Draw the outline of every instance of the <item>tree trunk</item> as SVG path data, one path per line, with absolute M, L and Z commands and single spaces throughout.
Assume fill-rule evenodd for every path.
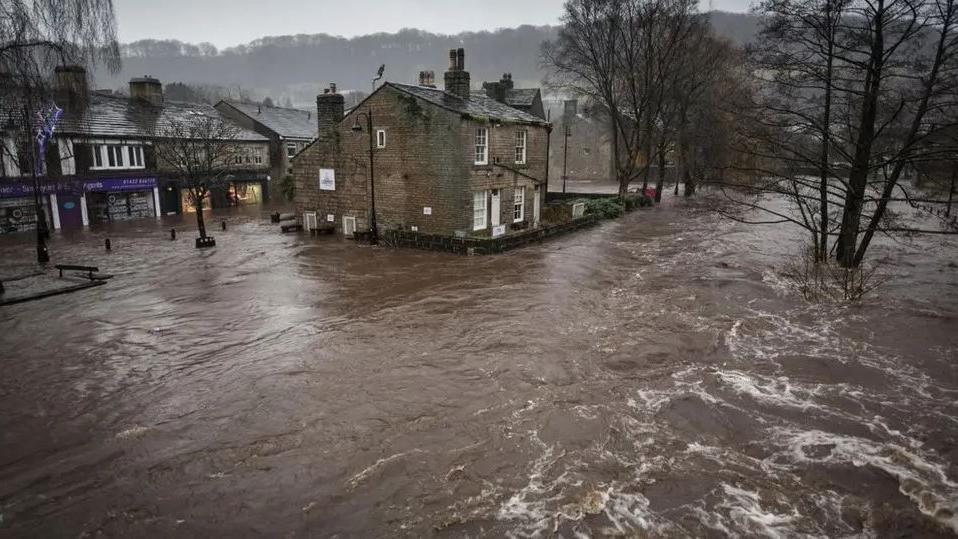
M 655 201 L 657 203 L 661 202 L 662 192 L 664 186 L 665 176 L 665 157 L 664 144 L 659 146 L 658 151 L 658 162 L 659 160 L 658 168 L 659 168 L 656 186 Z
M 875 17 L 871 22 L 875 27 L 875 34 L 871 48 L 868 69 L 865 79 L 862 107 L 856 145 L 844 201 L 844 212 L 836 250 L 836 258 L 840 265 L 847 268 L 855 267 L 855 261 L 859 230 L 864 203 L 865 190 L 867 185 L 871 160 L 871 151 L 874 140 L 877 115 L 877 103 L 880 91 L 883 63 L 885 54 L 883 32 L 884 0 L 879 0 Z
M 204 218 L 203 212 L 204 204 L 204 200 L 205 196 L 202 197 L 194 195 L 194 207 L 196 212 L 198 231 L 201 239 L 207 237 Z
M 826 5 L 826 19 L 829 26 L 829 31 L 827 48 L 825 89 L 822 126 L 822 139 L 820 171 L 819 202 L 820 206 L 819 229 L 819 236 L 815 241 L 815 262 L 824 262 L 828 256 L 828 231 L 829 227 L 828 208 L 828 184 L 830 173 L 830 134 L 831 118 L 832 84 L 834 60 L 834 26 L 832 20 L 832 4 L 830 0 Z
M 950 217 L 953 199 L 953 196 L 955 192 L 956 180 L 956 174 L 958 174 L 958 169 L 957 171 L 953 166 L 952 170 L 951 181 L 949 192 L 948 200 L 946 210 L 946 217 Z M 958 162 L 954 165 L 958 168 Z

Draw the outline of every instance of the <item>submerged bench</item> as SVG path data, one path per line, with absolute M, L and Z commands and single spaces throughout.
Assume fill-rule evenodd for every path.
M 292 231 L 303 231 L 303 225 L 299 224 L 288 224 L 281 226 L 281 231 L 284 233 Z
M 99 267 L 78 265 L 58 264 L 54 266 L 59 272 L 59 277 L 62 278 L 64 270 L 71 271 L 78 271 L 87 273 L 90 280 L 95 280 L 94 273 L 99 273 Z

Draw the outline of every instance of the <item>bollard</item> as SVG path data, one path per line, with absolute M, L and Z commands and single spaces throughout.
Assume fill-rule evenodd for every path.
M 175 240 L 176 238 L 176 232 L 175 228 L 171 228 L 170 231 L 170 238 L 171 240 Z
M 105 241 L 105 248 L 107 251 L 111 250 L 111 240 L 108 238 L 106 238 Z
M 226 231 L 227 227 L 226 221 L 225 220 L 221 222 L 221 229 L 224 231 Z

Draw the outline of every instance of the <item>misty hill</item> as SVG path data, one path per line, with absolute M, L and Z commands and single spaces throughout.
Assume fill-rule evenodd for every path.
M 208 43 L 192 44 L 171 40 L 143 40 L 123 45 L 123 70 L 116 75 L 96 73 L 97 87 L 123 89 L 130 78 L 149 74 L 166 83 L 179 82 L 202 85 L 218 85 L 255 99 L 269 96 L 278 103 L 291 101 L 298 106 L 311 107 L 319 90 L 334 81 L 344 90 L 369 91 L 371 81 L 381 63 L 386 65 L 385 79 L 399 82 L 414 82 L 420 70 L 434 70 L 440 82 L 445 69 L 448 49 L 462 47 L 466 49 L 466 67 L 471 73 L 474 87 L 484 80 L 497 80 L 503 72 L 511 72 L 518 86 L 539 86 L 543 74 L 539 65 L 540 43 L 555 38 L 558 26 L 522 26 L 514 28 L 483 32 L 467 32 L 455 35 L 441 35 L 408 28 L 395 34 L 383 33 L 347 38 L 323 34 L 265 37 L 243 45 L 220 50 Z M 751 15 L 713 12 L 712 19 L 716 32 L 738 43 L 743 43 L 753 38 L 758 24 Z

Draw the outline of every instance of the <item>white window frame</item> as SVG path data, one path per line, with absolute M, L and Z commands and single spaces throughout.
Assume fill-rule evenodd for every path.
M 488 191 L 475 191 L 473 194 L 473 231 L 483 230 L 487 228 L 488 218 L 488 212 L 487 208 L 488 198 Z M 481 201 L 481 207 L 479 204 Z
M 526 164 L 527 154 L 527 144 L 528 132 L 525 130 L 517 130 L 516 135 L 515 158 L 515 164 Z
M 90 170 L 120 170 L 141 169 L 145 168 L 144 150 L 142 145 L 130 145 L 106 143 L 91 144 L 93 163 Z
M 378 129 L 376 133 L 376 148 L 382 149 L 386 147 L 386 131 L 382 129 Z
M 263 164 L 263 152 L 261 148 L 255 148 L 253 151 L 253 160 L 254 164 L 259 165 Z
M 484 127 L 479 127 L 476 129 L 475 142 L 475 165 L 488 165 L 488 160 L 489 136 L 488 128 Z
M 516 187 L 514 194 L 513 223 L 523 222 L 524 218 L 525 187 Z
M 288 158 L 292 158 L 297 152 L 297 144 L 295 143 L 287 143 L 286 146 L 286 153 Z

